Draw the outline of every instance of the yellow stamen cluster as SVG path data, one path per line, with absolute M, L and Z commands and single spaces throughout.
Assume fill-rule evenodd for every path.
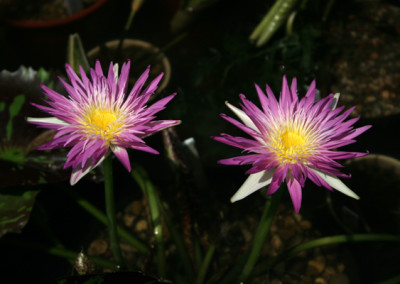
M 101 138 L 110 142 L 120 131 L 122 124 L 119 120 L 120 116 L 115 110 L 110 109 L 94 108 L 90 108 L 86 113 L 83 119 L 83 123 L 84 129 L 87 132 L 88 136 L 100 136 Z
M 311 148 L 308 145 L 308 140 L 307 135 L 304 135 L 303 131 L 289 127 L 287 127 L 282 131 L 273 134 L 272 137 L 271 142 L 272 149 L 275 153 L 278 159 L 285 163 L 297 163 L 300 161 L 302 161 L 309 156 Z

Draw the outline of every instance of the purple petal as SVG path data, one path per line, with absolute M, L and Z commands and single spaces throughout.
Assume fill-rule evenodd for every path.
M 123 148 L 118 146 L 114 146 L 110 148 L 112 151 L 125 167 L 128 171 L 129 172 L 131 171 L 131 167 L 128 154 L 125 148 Z
M 103 161 L 105 157 L 101 158 L 96 164 L 94 164 L 89 161 L 85 164 L 85 166 L 81 168 L 82 167 L 74 168 L 73 170 L 70 178 L 70 182 L 71 186 L 75 185 L 76 183 L 88 173 L 95 168 Z
M 302 195 L 302 190 L 299 182 L 293 177 L 288 177 L 286 180 L 288 188 L 289 193 L 291 197 L 294 208 L 296 213 L 299 213 L 301 207 Z

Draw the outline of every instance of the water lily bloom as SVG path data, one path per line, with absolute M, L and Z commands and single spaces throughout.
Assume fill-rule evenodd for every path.
M 332 94 L 318 101 L 315 101 L 316 91 L 315 80 L 310 86 L 305 96 L 299 100 L 297 92 L 297 83 L 294 77 L 290 89 L 284 76 L 279 102 L 267 84 L 266 89 L 266 95 L 259 86 L 255 85 L 261 105 L 261 110 L 241 93 L 241 110 L 226 102 L 227 107 L 239 118 L 240 122 L 224 114 L 220 115 L 225 119 L 249 135 L 252 139 L 241 137 L 236 137 L 222 133 L 213 139 L 244 150 L 247 154 L 241 156 L 220 160 L 219 163 L 229 165 L 253 165 L 246 173 L 250 176 L 233 196 L 231 202 L 240 200 L 263 187 L 269 185 L 267 195 L 273 194 L 285 180 L 296 212 L 300 211 L 302 196 L 302 189 L 307 178 L 319 186 L 323 186 L 330 190 L 335 189 L 351 197 L 358 199 L 360 198 L 341 181 L 339 177 L 349 177 L 338 170 L 341 166 L 335 159 L 346 159 L 364 156 L 369 153 L 335 151 L 333 149 L 356 142 L 353 139 L 372 126 L 365 126 L 356 129 L 352 126 L 359 118 L 346 119 L 354 109 L 354 107 L 344 111 L 344 106 L 335 108 L 340 94 Z
M 68 147 L 72 147 L 68 153 L 64 168 L 72 167 L 72 174 L 70 180 L 71 186 L 77 182 L 90 171 L 100 164 L 107 155 L 112 151 L 129 172 L 131 168 L 126 148 L 131 148 L 151 153 L 158 154 L 156 150 L 146 145 L 142 138 L 168 127 L 179 124 L 180 120 L 155 120 L 155 114 L 165 108 L 165 106 L 176 94 L 168 96 L 156 102 L 150 106 L 146 105 L 150 97 L 155 91 L 163 75 L 161 74 L 149 83 L 147 87 L 143 87 L 149 75 L 150 67 L 140 76 L 127 97 L 128 78 L 130 66 L 130 61 L 123 64 L 119 78 L 118 75 L 118 65 L 110 64 L 107 77 L 104 75 L 99 61 L 97 61 L 94 69 L 90 70 L 91 81 L 80 66 L 80 79 L 70 66 L 66 64 L 66 72 L 70 81 L 70 85 L 60 78 L 60 79 L 69 95 L 67 98 L 44 85 L 41 86 L 49 100 L 44 101 L 50 106 L 44 106 L 32 103 L 36 107 L 53 116 L 45 118 L 27 118 L 28 122 L 32 123 L 44 128 L 55 129 L 56 133 L 51 141 L 38 147 L 39 150 L 44 150 Z

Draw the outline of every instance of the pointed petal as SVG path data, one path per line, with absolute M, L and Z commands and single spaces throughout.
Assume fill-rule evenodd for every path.
M 232 203 L 242 199 L 246 197 L 254 192 L 267 185 L 271 182 L 273 174 L 274 171 L 264 171 L 257 173 L 249 175 L 249 176 L 244 183 L 234 195 L 232 196 L 231 201 Z
M 360 197 L 345 185 L 339 178 L 335 177 L 336 176 L 329 175 L 318 170 L 310 168 L 310 170 L 317 174 L 320 177 L 328 184 L 333 188 L 337 190 L 350 197 L 354 198 L 358 200 Z
M 297 214 L 300 211 L 302 198 L 302 191 L 300 183 L 292 176 L 287 179 L 287 184 L 289 193 L 291 197 L 294 208 Z
M 141 135 L 139 135 L 140 138 L 144 138 L 149 136 L 157 132 L 173 126 L 179 125 L 182 122 L 179 120 L 155 120 L 146 124 L 146 128 L 147 127 L 143 132 L 145 132 Z
M 243 123 L 247 126 L 259 132 L 258 128 L 257 128 L 253 122 L 245 112 L 235 107 L 227 102 L 224 103 L 230 108 L 232 112 L 234 112 Z
M 27 117 L 27 121 L 31 123 L 46 123 L 50 124 L 65 125 L 70 125 L 70 124 L 66 122 L 55 117 L 41 118 L 39 118 Z
M 271 195 L 276 192 L 285 178 L 287 174 L 288 168 L 289 168 L 288 164 L 286 164 L 282 167 L 278 167 L 275 169 L 273 177 L 270 185 L 267 192 L 267 195 Z
M 112 151 L 115 155 L 118 158 L 128 171 L 129 172 L 131 171 L 131 167 L 128 154 L 126 149 L 122 147 L 116 146 L 112 146 L 111 149 Z
M 334 96 L 330 105 L 330 107 L 333 111 L 336 107 L 340 96 L 340 93 L 336 93 L 335 95 L 334 93 Z
M 255 86 L 258 96 L 260 102 L 264 113 L 267 113 L 269 108 L 269 105 L 268 100 L 265 94 L 257 84 L 255 84 Z
M 75 185 L 76 183 L 88 173 L 95 168 L 104 160 L 105 156 L 104 156 L 95 164 L 93 164 L 89 162 L 86 163 L 85 167 L 81 168 L 82 167 L 78 167 L 74 169 L 73 170 L 70 178 L 70 182 L 71 186 Z

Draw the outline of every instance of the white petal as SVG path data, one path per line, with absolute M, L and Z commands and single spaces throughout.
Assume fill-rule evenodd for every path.
M 86 169 L 78 168 L 80 169 L 73 170 L 70 178 L 70 182 L 71 186 L 75 185 L 76 183 L 88 173 L 99 165 L 104 160 L 107 155 L 103 156 L 96 165 L 91 165 L 85 168 Z
M 348 196 L 356 199 L 360 199 L 360 197 L 345 185 L 340 179 L 335 176 L 334 176 L 327 174 L 315 169 L 309 168 L 311 170 L 319 176 L 325 181 L 333 188 L 342 193 Z
M 113 65 L 113 69 L 115 84 L 119 83 L 118 82 L 118 71 L 119 67 L 118 63 L 117 63 Z
M 243 184 L 239 189 L 232 197 L 230 201 L 233 203 L 244 198 L 263 187 L 268 185 L 271 183 L 274 170 L 269 172 L 265 171 L 259 172 L 254 174 L 250 174 L 249 176 Z
M 70 124 L 58 118 L 54 117 L 43 118 L 39 118 L 27 117 L 27 121 L 30 122 L 48 123 L 51 124 L 66 125 L 70 125 Z
M 332 101 L 330 106 L 333 111 L 336 107 L 340 96 L 340 93 L 335 93 Z
M 247 126 L 257 131 L 257 132 L 261 132 L 259 130 L 245 112 L 228 103 L 229 102 L 225 102 L 226 105 L 230 108 L 232 112 L 234 112 L 243 123 Z
M 199 158 L 199 154 L 195 144 L 195 139 L 192 137 L 185 139 L 182 143 L 191 153 L 192 154 L 197 158 Z

